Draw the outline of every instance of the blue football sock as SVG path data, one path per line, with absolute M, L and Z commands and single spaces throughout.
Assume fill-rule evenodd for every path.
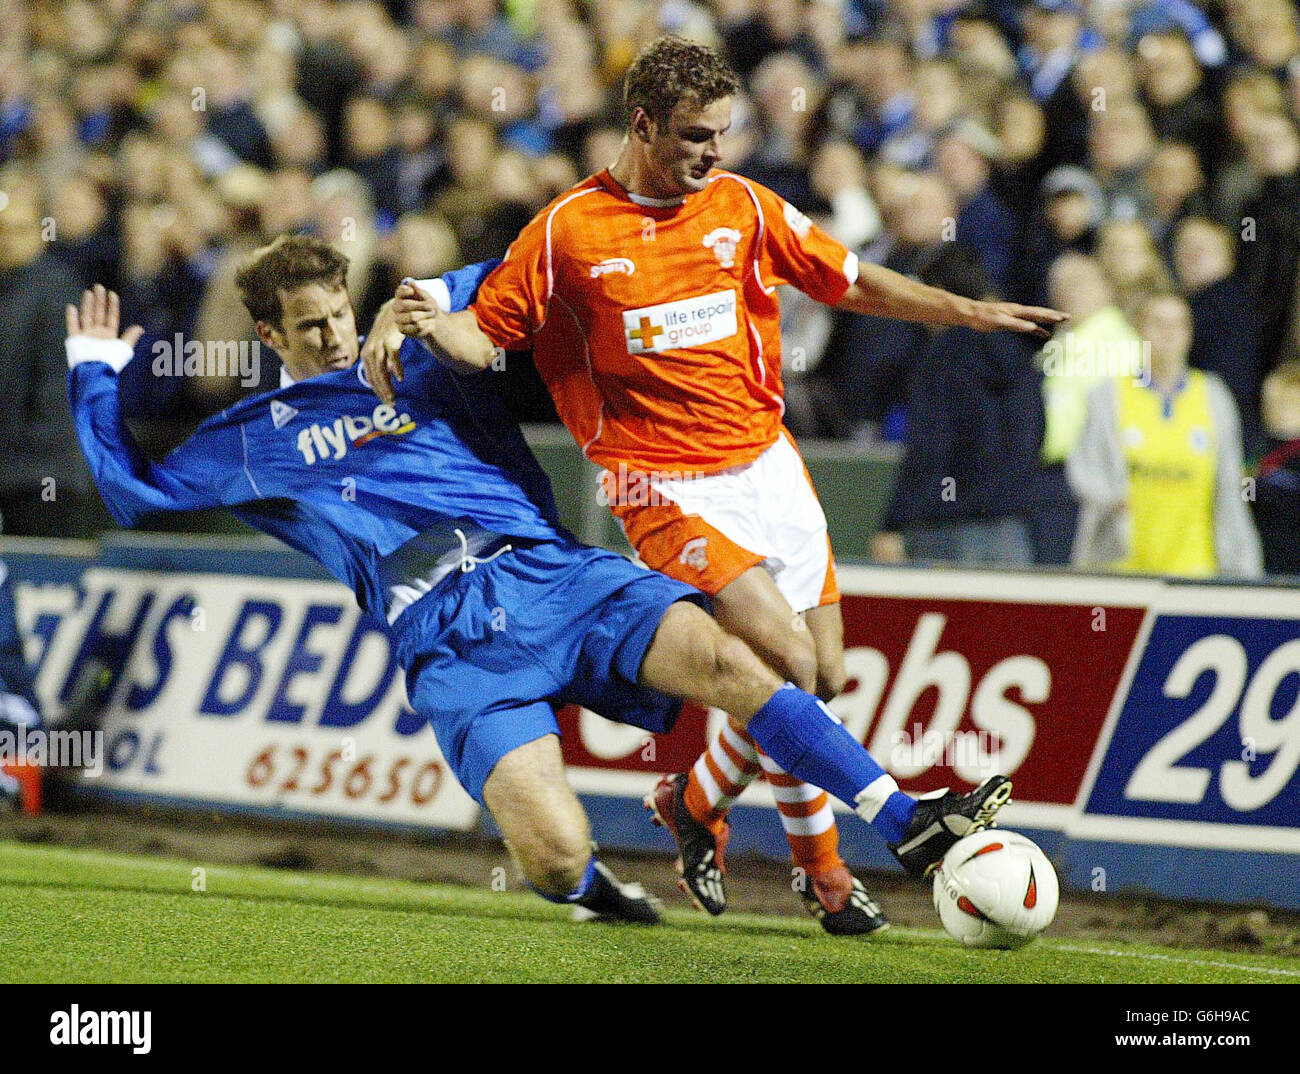
M 900 842 L 916 810 L 915 800 L 900 792 L 894 779 L 885 772 L 820 700 L 788 683 L 776 692 L 748 723 L 749 734 L 782 769 L 805 782 L 824 788 L 858 812 L 890 843 Z
M 558 896 L 549 894 L 529 885 L 533 891 L 548 901 L 560 904 L 571 904 L 579 901 L 587 894 L 597 876 L 595 854 L 589 861 L 583 875 L 576 888 L 568 895 Z

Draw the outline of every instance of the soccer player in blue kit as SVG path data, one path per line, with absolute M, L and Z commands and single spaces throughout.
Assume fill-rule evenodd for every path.
M 128 527 L 149 511 L 221 507 L 316 559 L 353 590 L 362 608 L 387 625 L 415 712 L 429 719 L 448 763 L 467 792 L 489 809 L 531 887 L 551 901 L 577 904 L 604 916 L 653 920 L 653 907 L 628 892 L 592 854 L 588 818 L 564 776 L 555 710 L 570 701 L 657 735 L 671 730 L 683 697 L 727 711 L 787 771 L 838 796 L 880 833 L 908 872 L 924 876 L 958 838 L 987 826 L 1010 796 L 1011 780 L 995 775 L 965 796 L 943 790 L 917 799 L 905 795 L 821 701 L 783 681 L 707 614 L 704 594 L 610 552 L 582 545 L 559 525 L 549 483 L 496 394 L 491 371 L 467 374 L 492 348 L 466 309 L 490 264 L 444 275 L 400 354 L 405 373 L 393 405 L 379 404 L 365 379 L 342 254 L 317 239 L 285 235 L 253 254 L 236 279 L 260 337 L 283 359 L 282 387 L 238 402 L 209 420 L 158 464 L 146 459 L 122 421 L 116 380 L 142 330 L 132 326 L 119 337 L 118 297 L 98 286 L 68 311 L 69 387 L 80 440 L 106 505 Z

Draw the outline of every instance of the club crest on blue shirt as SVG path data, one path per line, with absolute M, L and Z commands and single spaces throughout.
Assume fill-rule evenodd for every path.
M 297 415 L 299 411 L 295 408 L 277 399 L 273 399 L 270 404 L 270 412 L 275 429 L 281 429 Z

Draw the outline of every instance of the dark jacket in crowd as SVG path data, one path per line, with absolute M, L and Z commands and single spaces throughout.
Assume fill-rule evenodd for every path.
M 911 370 L 930 342 L 930 331 L 920 324 L 836 310 L 821 362 L 814 377 L 832 391 L 845 428 L 833 430 L 833 435 L 849 435 L 864 422 L 882 423 L 893 409 L 905 406 Z M 942 242 L 922 247 L 896 246 L 884 260 L 885 267 L 912 277 L 922 277 L 953 257 L 981 271 L 977 252 L 962 242 Z
M 986 188 L 960 210 L 957 219 L 956 237 L 958 241 L 966 243 L 978 250 L 982 265 L 999 293 L 1006 293 L 1013 257 L 1013 250 L 1019 231 L 1020 222 L 1016 216 L 991 189 Z
M 1088 109 L 1075 90 L 1071 77 L 1067 76 L 1043 105 L 1046 121 L 1046 134 L 1042 157 L 1047 171 L 1066 165 L 1086 166 L 1089 157 L 1087 135 L 1089 116 Z
M 1051 306 L 1049 283 L 1051 266 L 1060 257 L 1068 253 L 1091 254 L 1095 247 L 1096 233 L 1094 229 L 1087 230 L 1072 243 L 1066 243 L 1054 231 L 1040 212 L 1021 233 L 1013 247 L 1013 255 L 1008 270 L 1005 294 L 1008 300 L 1039 306 Z
M 905 405 L 908 379 L 913 364 L 926 345 L 929 330 L 921 325 L 884 318 L 836 311 L 822 361 L 813 375 L 833 393 L 842 426 L 831 431 L 834 436 L 847 436 L 864 423 L 882 423 L 893 408 Z
M 1227 144 L 1221 112 L 1203 85 L 1180 101 L 1167 105 L 1160 105 L 1144 94 L 1143 102 L 1148 111 L 1154 132 L 1159 140 L 1185 143 L 1194 149 L 1207 175 L 1214 175 L 1222 159 L 1223 147 Z
M 227 145 L 240 160 L 264 169 L 271 169 L 274 165 L 274 157 L 270 140 L 260 120 L 247 102 L 241 102 L 226 110 L 214 110 L 208 114 L 207 130 Z
M 1300 453 L 1300 438 L 1287 442 L 1272 441 L 1258 473 L 1253 506 L 1255 521 L 1263 548 L 1266 573 L 1300 577 Z
M 883 529 L 896 532 L 939 524 L 1025 516 L 1030 506 L 1028 497 L 1038 464 L 1044 425 L 1040 377 L 1033 364 L 1034 343 L 1008 333 L 986 334 L 965 328 L 951 328 L 936 336 L 913 372 L 908 393 L 908 433 L 906 451 Z
M 1240 243 L 1239 269 L 1245 277 L 1261 317 L 1261 355 L 1265 374 L 1276 366 L 1283 355 L 1293 312 L 1298 267 L 1300 263 L 1300 174 L 1265 178 L 1258 194 L 1247 203 L 1244 209 L 1245 220 L 1254 222 L 1254 235 Z
M 1190 363 L 1193 367 L 1217 373 L 1234 396 L 1241 420 L 1243 449 L 1250 458 L 1259 430 L 1259 403 L 1262 377 L 1260 363 L 1260 321 L 1244 279 L 1239 275 L 1231 275 L 1190 297 L 1194 328 Z
M 0 404 L 0 501 L 38 496 L 46 478 L 55 478 L 54 492 L 89 490 L 90 479 L 78 442 L 67 393 L 67 370 L 65 356 L 66 304 L 81 302 L 82 283 L 61 260 L 46 251 L 24 267 L 0 273 L 0 381 L 6 388 Z M 9 532 L 23 532 L 15 524 L 15 511 L 11 509 Z
M 76 279 L 101 283 L 110 290 L 120 290 L 119 277 L 121 262 L 121 246 L 113 227 L 107 222 L 91 234 L 74 242 L 61 239 L 53 243 L 50 248 L 54 255 L 67 265 Z

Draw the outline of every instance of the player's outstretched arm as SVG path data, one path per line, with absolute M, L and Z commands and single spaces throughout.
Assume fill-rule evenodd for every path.
M 218 443 L 211 441 L 196 446 L 193 438 L 157 465 L 143 454 L 121 417 L 116 376 L 132 358 L 133 348 L 144 330 L 134 325 L 119 336 L 119 297 L 99 284 L 84 293 L 80 308 L 69 304 L 66 313 L 70 395 L 79 441 L 105 503 L 116 522 L 133 527 L 143 515 L 156 510 L 187 510 L 221 505 L 221 499 L 208 490 L 211 476 L 229 469 L 216 464 Z M 251 494 L 237 497 L 239 501 L 253 499 Z
M 977 301 L 930 286 L 878 265 L 861 263 L 857 280 L 850 286 L 836 308 L 858 313 L 943 326 L 962 326 L 985 332 L 1005 330 L 1030 334 L 1042 338 L 1049 338 L 1053 329 L 1068 319 L 1068 315 L 1052 309 L 1019 305 L 1015 303 Z
M 459 372 L 476 372 L 490 367 L 495 355 L 495 347 L 481 329 L 473 312 L 468 310 L 451 313 L 442 312 L 433 297 L 421 290 L 412 282 L 404 282 L 397 290 L 394 305 L 397 325 L 404 334 L 425 342 L 443 362 Z

